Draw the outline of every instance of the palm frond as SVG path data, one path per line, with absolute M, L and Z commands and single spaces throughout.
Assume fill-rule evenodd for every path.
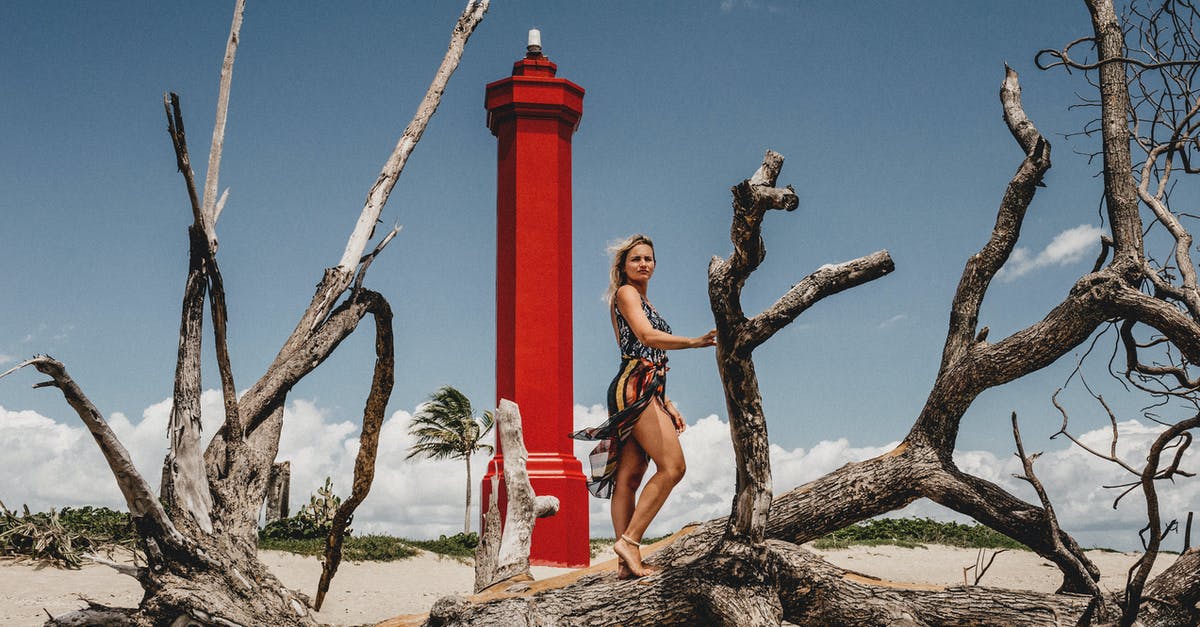
M 444 386 L 430 395 L 429 400 L 419 407 L 409 426 L 409 433 L 416 441 L 405 458 L 424 457 L 435 459 L 453 458 L 466 459 L 476 452 L 484 450 L 492 452 L 494 447 L 479 442 L 494 427 L 494 417 L 490 411 L 485 411 L 479 418 L 475 417 L 471 403 L 464 394 L 451 386 Z

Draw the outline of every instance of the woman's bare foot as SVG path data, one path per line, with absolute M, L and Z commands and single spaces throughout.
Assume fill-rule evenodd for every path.
M 640 550 L 641 544 L 622 534 L 612 548 L 619 558 L 618 573 L 618 578 L 630 578 L 647 576 L 657 572 L 661 569 L 647 566 L 642 563 Z M 629 576 L 622 577 L 622 566 L 628 570 Z
M 623 558 L 618 557 L 617 578 L 621 580 L 633 578 L 632 572 Z

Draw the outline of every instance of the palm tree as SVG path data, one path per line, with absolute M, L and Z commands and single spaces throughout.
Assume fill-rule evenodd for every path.
M 470 401 L 458 390 L 450 386 L 443 386 L 431 395 L 427 402 L 420 406 L 409 427 L 409 433 L 417 439 L 406 459 L 420 456 L 432 459 L 464 459 L 467 471 L 466 508 L 464 516 L 464 533 L 470 533 L 471 484 L 472 486 L 470 459 L 473 454 L 479 451 L 494 452 L 494 446 L 479 441 L 494 427 L 494 417 L 492 411 L 486 411 L 476 418 Z

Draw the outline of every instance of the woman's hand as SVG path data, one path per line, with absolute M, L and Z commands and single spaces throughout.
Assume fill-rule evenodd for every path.
M 667 397 L 665 397 L 665 409 L 667 409 L 667 413 L 671 419 L 677 434 L 681 434 L 687 429 L 687 425 L 680 413 L 677 405 Z
M 691 339 L 693 343 L 692 348 L 701 348 L 716 345 L 716 329 L 713 329 L 702 336 Z

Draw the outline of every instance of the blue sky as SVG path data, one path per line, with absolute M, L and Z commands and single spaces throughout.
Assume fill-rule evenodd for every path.
M 372 268 L 367 284 L 389 297 L 396 314 L 397 380 L 390 411 L 406 415 L 439 385 L 454 384 L 483 408 L 494 401 L 495 141 L 484 126 L 483 85 L 508 75 L 530 28 L 541 28 L 545 51 L 566 77 L 587 89 L 582 122 L 574 140 L 575 398 L 579 415 L 600 403 L 618 358 L 603 302 L 608 242 L 640 230 L 656 239 L 659 266 L 648 295 L 679 333 L 698 335 L 713 326 L 704 281 L 709 257 L 729 254 L 729 187 L 752 173 L 768 147 L 788 157 L 780 182 L 797 187 L 800 210 L 766 218 L 767 260 L 745 288 L 746 310 L 758 311 L 815 268 L 888 248 L 897 265 L 895 274 L 820 303 L 755 353 L 772 441 L 784 451 L 812 453 L 824 442 L 865 450 L 902 439 L 921 408 L 937 369 L 951 296 L 964 262 L 987 238 L 1003 189 L 1022 156 L 1003 125 L 997 94 L 1005 61 L 1020 73 L 1026 111 L 1054 145 L 1055 163 L 1025 222 L 1022 257 L 990 291 L 981 320 L 999 338 L 1042 318 L 1094 259 L 1100 190 L 1087 139 L 1064 139 L 1090 119 L 1089 112 L 1067 109 L 1088 86 L 1081 76 L 1035 69 L 1033 53 L 1086 35 L 1090 24 L 1082 3 L 1002 2 L 847 3 L 713 0 L 678 3 L 496 1 L 474 37 L 436 115 L 383 214 L 405 228 Z M 38 351 L 61 359 L 103 412 L 139 417 L 170 396 L 190 214 L 165 127 L 160 96 L 169 89 L 180 93 L 194 160 L 202 163 L 210 135 L 218 74 L 232 3 L 6 3 L 0 9 L 0 47 L 7 87 L 0 93 L 0 264 L 0 370 Z M 261 374 L 307 302 L 323 268 L 336 263 L 369 187 L 432 77 L 462 2 L 287 3 L 250 1 L 234 76 L 221 185 L 232 189 L 218 228 L 236 384 L 244 390 Z M 1019 411 L 1029 448 L 1040 446 L 1059 424 L 1048 397 L 1070 371 L 1061 365 L 982 396 L 965 419 L 958 448 L 1006 459 L 1013 449 L 1007 415 Z M 367 324 L 291 394 L 320 417 L 314 425 L 357 424 L 370 380 L 373 339 Z M 683 351 L 672 355 L 671 394 L 691 422 L 726 419 L 712 351 Z M 0 409 L 74 428 L 78 422 L 58 394 L 28 388 L 37 378 L 23 373 L 0 382 Z M 1100 426 L 1093 406 L 1079 404 L 1080 432 Z M 0 479 L 0 492 L 31 498 L 16 480 Z

